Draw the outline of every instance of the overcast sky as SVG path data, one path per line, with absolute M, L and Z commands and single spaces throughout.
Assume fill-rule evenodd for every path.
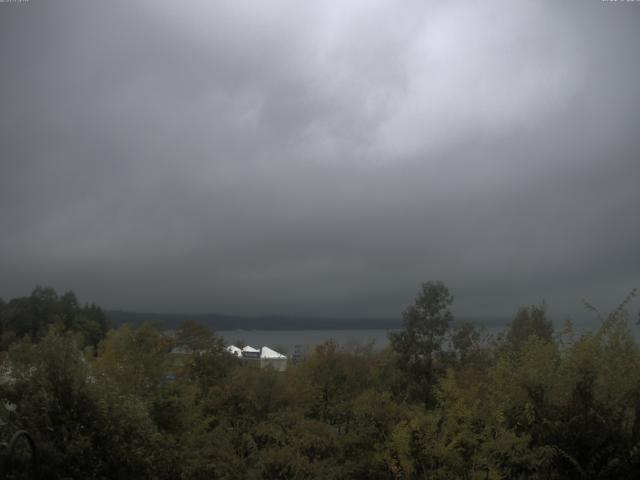
M 547 300 L 553 316 L 582 315 L 581 298 L 611 308 L 640 282 L 640 3 L 580 1 L 259 1 L 33 1 L 0 5 L 0 298 L 29 294 L 36 283 L 75 291 L 81 299 L 109 308 L 141 311 L 396 317 L 413 299 L 422 280 L 444 280 L 453 291 L 458 315 L 511 315 L 519 305 Z

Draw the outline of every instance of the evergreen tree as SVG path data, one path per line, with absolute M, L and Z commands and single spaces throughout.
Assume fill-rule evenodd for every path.
M 422 284 L 421 289 L 413 305 L 409 306 L 403 313 L 403 331 L 389 335 L 392 347 L 397 355 L 399 368 L 406 374 L 407 389 L 413 399 L 422 400 L 427 406 L 433 402 L 432 388 L 436 380 L 434 364 L 434 356 L 441 351 L 445 337 L 449 330 L 453 317 L 449 308 L 453 301 L 453 297 L 446 286 L 441 282 L 430 281 Z

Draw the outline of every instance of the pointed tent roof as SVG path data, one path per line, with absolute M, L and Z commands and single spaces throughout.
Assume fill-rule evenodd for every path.
M 242 348 L 242 352 L 246 352 L 257 353 L 261 351 L 250 346 L 244 346 L 246 347 Z
M 266 359 L 286 359 L 287 357 L 269 348 L 270 347 L 263 346 L 261 350 L 261 358 Z

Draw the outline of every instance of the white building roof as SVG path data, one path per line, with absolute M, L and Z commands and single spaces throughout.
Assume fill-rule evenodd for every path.
M 230 345 L 226 347 L 227 352 L 228 352 L 233 355 L 240 357 L 242 356 L 242 350 L 236 346 L 232 345 Z
M 254 348 L 250 346 L 244 346 L 246 347 L 242 348 L 242 352 L 246 352 L 257 353 L 259 352 L 259 350 Z
M 286 359 L 286 356 L 283 355 L 269 348 L 270 347 L 263 346 L 261 352 L 261 358 L 266 359 Z

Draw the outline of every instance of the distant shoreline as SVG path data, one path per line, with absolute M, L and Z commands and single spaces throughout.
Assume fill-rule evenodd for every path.
M 112 310 L 105 312 L 114 327 L 126 324 L 139 325 L 148 321 L 157 322 L 164 328 L 170 329 L 177 328 L 184 320 L 192 320 L 207 326 L 215 331 L 252 331 L 256 330 L 267 331 L 344 330 L 387 330 L 398 329 L 402 327 L 402 319 L 366 318 L 336 318 L 312 316 L 267 315 L 251 316 L 239 316 L 219 314 L 176 314 L 133 312 Z M 453 323 L 468 321 L 480 326 L 493 327 L 503 327 L 509 324 L 510 318 L 495 318 L 479 317 L 477 318 L 462 318 Z

